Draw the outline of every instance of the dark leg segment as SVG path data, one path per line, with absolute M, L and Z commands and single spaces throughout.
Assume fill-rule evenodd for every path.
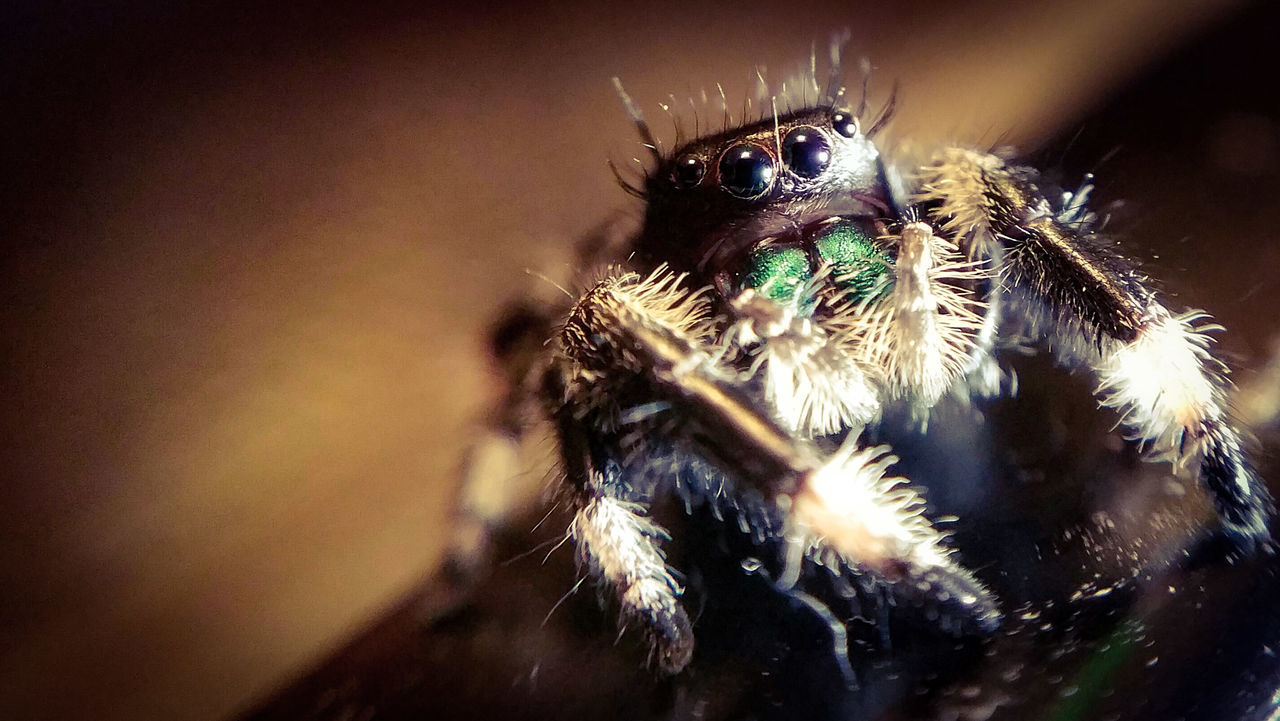
M 1003 247 L 1001 279 L 1015 306 L 1026 314 L 1034 331 L 1065 361 L 1090 365 L 1100 378 L 1099 394 L 1102 404 L 1117 408 L 1135 437 L 1153 445 L 1159 455 L 1198 464 L 1199 478 L 1216 505 L 1225 535 L 1238 547 L 1247 551 L 1269 538 L 1267 524 L 1272 509 L 1268 490 L 1250 468 L 1225 410 L 1223 366 L 1209 354 L 1206 332 L 1217 327 L 1193 326 L 1204 314 L 1173 315 L 1157 300 L 1146 279 L 1093 231 L 1093 216 L 1083 208 L 1088 186 L 1055 205 L 1040 192 L 1034 170 L 1010 166 L 997 156 L 950 148 L 922 172 L 919 200 L 929 206 L 931 216 L 972 257 L 991 257 L 993 243 Z

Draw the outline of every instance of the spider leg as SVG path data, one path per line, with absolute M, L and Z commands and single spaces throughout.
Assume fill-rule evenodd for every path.
M 569 269 L 603 264 L 619 256 L 628 238 L 617 218 L 609 218 L 583 236 L 574 246 L 573 262 L 543 259 L 553 278 L 538 272 L 529 272 L 537 280 L 492 323 L 487 332 L 488 352 L 501 379 L 502 392 L 492 405 L 462 456 L 457 494 L 453 502 L 451 535 L 443 566 L 446 578 L 462 592 L 489 568 L 493 538 L 515 520 L 520 513 L 535 504 L 552 461 L 542 442 L 550 435 L 541 401 L 542 381 L 549 362 L 547 343 L 570 304 L 571 297 L 562 287 Z
M 1208 352 L 1207 326 L 1194 324 L 1204 313 L 1174 314 L 1161 304 L 1145 278 L 1092 231 L 1094 217 L 1084 207 L 1089 185 L 1054 206 L 1039 191 L 1034 171 L 1009 165 L 996 156 L 950 148 L 923 171 L 919 200 L 930 205 L 932 218 L 974 259 L 1001 255 L 1001 282 L 1011 301 L 1029 318 L 1032 333 L 1045 339 L 1063 361 L 1087 364 L 1100 378 L 1098 393 L 1103 405 L 1118 408 L 1134 436 L 1176 462 L 1196 464 L 1199 478 L 1215 504 L 1226 539 L 1246 552 L 1267 540 L 1271 501 L 1266 487 L 1251 468 L 1225 406 L 1225 367 Z
M 667 567 L 659 543 L 670 538 L 663 528 L 646 515 L 647 501 L 651 499 L 656 488 L 637 488 L 601 440 L 562 419 L 562 447 L 566 477 L 575 514 L 568 533 L 575 543 L 580 564 L 604 588 L 611 590 L 620 610 L 620 624 L 638 623 L 651 649 L 650 657 L 664 673 L 677 673 L 689 663 L 694 645 L 691 624 L 679 600 L 683 590 Z
M 463 454 L 457 493 L 453 506 L 453 520 L 450 544 L 445 555 L 445 569 L 454 582 L 464 587 L 473 583 L 489 565 L 493 537 L 533 500 L 542 484 L 544 464 L 532 457 L 530 438 L 539 435 L 541 412 L 538 393 L 545 362 L 544 341 L 552 333 L 554 310 L 543 310 L 529 302 L 509 307 L 489 331 L 489 349 L 504 383 L 504 391 L 491 408 L 476 435 Z
M 827 459 L 811 442 L 793 436 L 762 412 L 741 372 L 720 362 L 726 356 L 706 315 L 706 302 L 680 287 L 681 278 L 661 270 L 646 278 L 628 273 L 603 280 L 582 296 L 564 325 L 561 362 L 550 376 L 547 392 L 560 433 L 565 467 L 579 513 L 573 529 L 587 567 L 615 591 L 626 618 L 644 620 L 657 656 L 668 670 L 678 670 L 688 659 L 687 619 L 673 604 L 679 593 L 654 545 L 665 536 L 639 512 L 666 479 L 653 480 L 651 473 L 630 471 L 665 466 L 673 474 L 692 463 L 714 466 L 733 488 L 707 487 L 690 490 L 712 504 L 721 496 L 756 499 L 784 519 L 779 539 L 789 559 L 781 585 L 785 589 L 798 572 L 798 556 L 872 572 L 913 600 L 925 596 L 958 618 L 963 629 L 991 632 L 1000 618 L 989 591 L 951 559 L 940 535 L 921 514 L 923 501 L 899 479 L 885 478 L 885 469 L 895 461 L 884 448 L 858 449 L 851 440 L 842 451 Z M 672 461 L 670 450 L 653 455 L 653 438 L 670 439 L 677 456 L 698 461 Z

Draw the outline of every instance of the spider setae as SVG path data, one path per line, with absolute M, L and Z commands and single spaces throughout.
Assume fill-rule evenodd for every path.
M 1245 554 L 1268 542 L 1269 495 L 1252 469 L 1225 408 L 1225 369 L 1210 353 L 1205 314 L 1169 310 L 1144 276 L 1098 233 L 1087 184 L 1072 193 L 1051 193 L 1037 172 L 989 152 L 947 146 L 922 161 L 887 160 L 874 141 L 893 104 L 872 119 L 864 101 L 847 106 L 835 47 L 825 88 L 812 62 L 801 78 L 771 96 L 761 119 L 692 138 L 663 153 L 630 99 L 618 89 L 654 161 L 642 185 L 628 188 L 646 203 L 641 230 L 621 243 L 598 243 L 584 251 L 584 265 L 604 258 L 611 268 L 566 305 L 528 307 L 501 323 L 494 345 L 511 383 L 489 431 L 473 450 L 464 478 L 463 515 L 473 517 L 477 539 L 490 516 L 477 489 L 492 488 L 513 474 L 514 453 L 533 417 L 552 426 L 572 521 L 568 532 L 584 569 L 615 605 L 624 625 L 641 629 L 659 670 L 676 674 L 689 664 L 695 648 L 695 619 L 683 601 L 684 580 L 663 554 L 668 535 L 649 510 L 673 498 L 685 513 L 721 525 L 740 538 L 740 573 L 755 574 L 823 619 L 836 640 L 838 663 L 849 670 L 842 597 L 916 612 L 942 635 L 984 636 L 1001 625 L 1001 600 L 958 560 L 909 481 L 888 474 L 897 458 L 875 440 L 877 426 L 890 410 L 923 428 L 943 398 L 982 399 L 1009 391 L 995 350 L 1010 343 L 1039 345 L 1065 366 L 1094 374 L 1099 403 L 1118 412 L 1126 429 L 1150 454 L 1196 476 L 1217 510 L 1216 547 Z

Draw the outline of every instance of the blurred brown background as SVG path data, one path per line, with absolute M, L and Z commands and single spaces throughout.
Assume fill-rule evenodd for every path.
M 490 388 L 478 331 L 502 302 L 531 283 L 525 271 L 557 263 L 569 241 L 616 208 L 636 211 L 611 180 L 604 159 L 628 160 L 637 148 L 608 82 L 616 74 L 662 127 L 656 102 L 723 81 L 730 98 L 740 97 L 757 63 L 780 75 L 835 28 L 850 27 L 853 52 L 873 58 L 882 87 L 896 78 L 903 87 L 897 132 L 917 137 L 1029 146 L 1066 132 L 1126 82 L 1243 9 L 1232 2 L 1025 3 L 993 0 L 973 3 L 813 3 L 757 9 L 669 4 L 612 8 L 590 3 L 439 8 L 383 3 L 356 10 L 336 3 L 294 2 L 268 11 L 229 1 L 174 8 L 167 3 L 19 4 L 0 16 L 3 259 L 3 518 L 0 531 L 0 718 L 221 719 L 247 707 L 351 635 L 431 571 L 442 550 L 456 457 Z M 1257 330 L 1233 337 L 1227 347 L 1245 369 L 1259 364 L 1268 350 L 1268 322 L 1247 298 L 1276 297 L 1275 284 L 1253 291 L 1223 270 L 1214 277 L 1223 294 L 1188 292 L 1185 301 Z M 1276 136 L 1249 114 L 1217 118 L 1206 96 L 1168 123 L 1221 131 L 1221 157 L 1255 163 L 1258 140 Z M 1179 261 L 1159 269 L 1173 289 L 1195 288 L 1201 268 Z M 1256 280 L 1279 260 L 1269 242 L 1245 250 Z M 1170 148 L 1169 173 L 1176 173 L 1183 148 Z

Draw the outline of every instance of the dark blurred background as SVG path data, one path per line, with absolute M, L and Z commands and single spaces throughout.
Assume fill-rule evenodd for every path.
M 616 74 L 662 129 L 658 102 L 722 82 L 730 98 L 741 97 L 757 64 L 781 76 L 835 29 L 850 27 L 852 52 L 873 58 L 881 89 L 897 79 L 902 89 L 895 135 L 919 140 L 1016 145 L 1072 177 L 1096 169 L 1100 200 L 1122 221 L 1130 247 L 1181 305 L 1209 308 L 1232 332 L 1221 339 L 1251 419 L 1274 414 L 1275 380 L 1265 373 L 1275 335 L 1280 250 L 1274 225 L 1280 158 L 1273 9 L 1232 2 L 987 2 L 815 3 L 758 8 L 670 3 L 614 8 L 586 2 L 437 8 L 396 2 L 345 8 L 342 3 L 20 3 L 0 9 L 0 223 L 4 239 L 0 340 L 4 365 L 0 541 L 0 718 L 223 719 L 246 710 L 352 637 L 430 575 L 444 547 L 457 456 L 493 386 L 478 337 L 487 318 L 531 282 L 525 271 L 562 264 L 571 240 L 616 209 L 637 210 L 613 183 L 604 159 L 628 160 L 638 149 L 608 82 Z

